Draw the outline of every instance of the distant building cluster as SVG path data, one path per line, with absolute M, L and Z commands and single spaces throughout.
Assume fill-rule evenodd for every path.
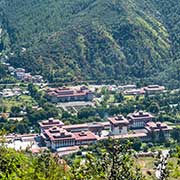
M 45 120 L 39 123 L 41 130 L 41 140 L 45 143 L 47 147 L 53 150 L 57 150 L 59 148 L 72 146 L 87 145 L 95 142 L 99 140 L 107 139 L 109 137 L 117 139 L 138 138 L 144 141 L 151 141 L 153 137 L 155 141 L 159 141 L 163 133 L 165 140 L 168 140 L 170 136 L 170 131 L 173 129 L 166 124 L 159 122 L 154 122 L 154 116 L 147 112 L 140 111 L 129 114 L 126 118 L 122 115 L 120 115 L 109 117 L 107 122 L 101 122 L 89 123 L 73 125 L 64 125 L 63 121 L 53 119 Z
M 11 89 L 4 89 L 2 90 L 4 91 L 0 92 L 0 96 L 5 97 L 10 97 L 17 96 L 22 94 L 22 90 L 19 88 L 15 88 Z
M 93 99 L 93 95 L 92 91 L 90 91 L 87 87 L 83 86 L 79 88 L 81 89 L 69 88 L 64 87 L 52 88 L 48 88 L 46 91 L 47 98 L 52 102 L 56 102 L 54 103 L 61 102 L 78 101 L 91 101 Z
M 109 130 L 109 123 L 92 123 L 86 124 L 88 123 L 83 124 L 71 125 L 65 125 L 62 121 L 50 118 L 49 120 L 45 120 L 39 123 L 41 130 L 41 136 L 43 141 L 46 145 L 47 147 L 52 149 L 55 150 L 58 148 L 63 147 L 81 145 L 85 145 L 96 142 L 98 139 L 100 135 L 102 130 L 107 129 L 105 130 Z
M 137 88 L 137 86 L 132 84 L 132 86 L 130 83 L 129 85 L 119 86 L 114 85 L 110 86 L 109 85 L 109 90 L 111 91 L 120 92 L 124 94 L 125 95 L 141 95 L 148 94 L 152 95 L 157 93 L 161 93 L 165 91 L 165 87 L 164 86 L 156 85 L 149 85 L 141 88 Z
M 155 140 L 158 141 L 160 137 L 159 138 L 159 133 L 163 131 L 164 137 L 166 140 L 168 139 L 170 135 L 169 132 L 173 129 L 167 125 L 167 124 L 159 122 L 154 122 L 154 117 L 151 113 L 140 111 L 132 113 L 128 115 L 127 114 L 127 118 L 121 115 L 110 117 L 108 119 L 110 123 L 110 134 L 115 136 L 113 137 L 116 138 L 139 138 L 144 141 L 150 141 L 152 138 L 152 134 L 156 136 Z M 132 133 L 128 133 L 128 130 L 132 130 L 134 132 Z
M 18 96 L 22 94 L 27 94 L 30 92 L 28 91 L 24 91 L 20 88 L 14 87 L 16 88 L 2 89 L 4 90 L 0 92 L 0 97 L 8 98 L 9 97 Z
M 117 85 L 119 86 L 115 85 L 110 85 L 109 88 L 110 91 L 122 92 L 126 90 L 132 89 L 136 89 L 136 85 L 132 84 L 128 84 L 126 85 Z
M 31 73 L 27 73 L 24 68 L 15 68 L 11 66 L 9 66 L 8 69 L 11 75 L 15 77 L 19 80 L 27 82 L 40 83 L 44 82 L 43 77 L 40 75 L 31 75 Z
M 142 95 L 147 94 L 151 95 L 164 92 L 165 88 L 164 86 L 154 85 L 150 85 L 145 87 L 139 88 L 134 88 L 123 91 L 124 94 L 127 95 Z

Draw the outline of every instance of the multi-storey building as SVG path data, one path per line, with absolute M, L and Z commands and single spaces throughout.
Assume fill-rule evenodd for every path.
M 41 136 L 43 139 L 47 147 L 48 147 L 54 150 L 60 147 L 73 146 L 75 145 L 75 138 L 74 134 L 56 126 L 53 127 L 49 129 L 44 130 L 44 133 L 41 134 Z
M 54 150 L 58 149 L 56 148 L 71 146 L 80 145 L 84 145 L 96 142 L 98 140 L 97 136 L 90 131 L 85 131 L 73 133 L 69 132 L 66 130 L 62 128 L 56 127 L 56 126 L 49 129 L 44 130 L 44 134 L 43 132 L 41 136 L 46 144 L 46 146 Z
M 143 88 L 146 93 L 151 94 L 159 93 L 164 91 L 165 89 L 165 87 L 164 86 L 154 85 L 150 85 L 148 86 Z
M 44 120 L 40 122 L 39 121 L 39 125 L 42 133 L 43 131 L 44 133 L 44 130 L 51 128 L 55 126 L 60 128 L 65 124 L 63 122 L 58 119 L 50 118 L 48 120 Z
M 163 134 L 165 139 L 169 139 L 171 128 L 164 123 L 156 123 L 151 121 L 155 118 L 149 113 L 140 111 L 127 115 L 127 119 L 121 115 L 114 116 L 108 118 L 108 121 L 104 122 L 88 123 L 72 125 L 65 125 L 59 120 L 51 119 L 40 122 L 39 124 L 41 128 L 41 136 L 43 141 L 45 142 L 46 146 L 54 150 L 63 147 L 76 146 L 89 144 L 94 143 L 98 140 L 106 139 L 110 137 L 117 139 L 139 138 L 143 141 L 152 141 L 150 140 L 158 141 L 161 135 Z M 108 133 L 104 136 L 104 131 L 102 134 L 103 129 Z M 131 127 L 131 131 L 127 130 Z
M 154 141 L 158 141 L 162 138 L 165 138 L 163 139 L 168 140 L 170 137 L 170 132 L 172 129 L 172 127 L 169 127 L 167 124 L 159 122 L 148 122 L 145 127 L 146 131 L 147 129 L 147 134 L 152 140 L 152 137 Z M 162 137 L 163 136 L 165 137 Z
M 98 139 L 98 138 L 95 134 L 90 131 L 85 131 L 87 132 L 83 131 L 82 132 L 74 133 L 75 139 L 75 144 L 78 145 L 83 145 L 95 143 Z
M 90 131 L 97 135 L 101 135 L 101 131 L 104 130 L 110 130 L 110 123 L 108 122 L 96 122 L 80 124 L 68 125 L 64 125 L 64 123 L 58 119 L 50 118 L 48 120 L 44 120 L 40 122 L 39 121 L 39 125 L 42 133 L 46 129 L 48 129 L 55 126 L 62 128 L 68 131 L 69 132 L 76 133 L 74 132 Z
M 129 123 L 129 122 L 125 117 L 121 115 L 116 115 L 118 116 L 110 117 L 108 119 L 109 123 L 110 121 L 111 133 L 112 135 L 125 134 L 127 134 L 127 130 Z
M 128 115 L 127 118 L 128 119 L 130 123 L 129 127 L 132 128 L 144 128 L 147 122 L 152 121 L 154 118 L 155 117 L 151 114 L 147 112 L 139 111 L 137 112 L 135 112 Z
M 47 98 L 51 100 L 53 102 L 57 102 L 74 101 L 91 101 L 93 99 L 93 95 L 92 91 L 91 91 L 87 88 L 83 86 L 79 89 L 65 88 L 66 87 L 60 88 L 49 88 L 47 91 Z

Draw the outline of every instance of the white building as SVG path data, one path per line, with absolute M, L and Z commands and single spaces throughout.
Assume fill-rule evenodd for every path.
M 129 119 L 130 125 L 129 124 L 130 128 L 144 128 L 147 122 L 152 121 L 154 118 L 155 117 L 151 114 L 147 112 L 139 111 L 137 112 L 135 112 L 128 115 L 127 117 L 128 121 Z
M 110 130 L 112 135 L 127 134 L 127 133 L 129 122 L 124 116 L 120 115 L 112 117 L 107 118 L 109 119 L 108 120 L 110 123 L 111 130 Z
M 85 131 L 73 133 L 66 130 L 62 128 L 56 126 L 49 129 L 45 129 L 43 133 L 41 133 L 41 136 L 46 144 L 46 146 L 54 150 L 55 150 L 61 147 L 75 146 L 78 145 L 84 145 L 96 142 L 98 139 L 98 138 L 95 134 L 90 131 Z

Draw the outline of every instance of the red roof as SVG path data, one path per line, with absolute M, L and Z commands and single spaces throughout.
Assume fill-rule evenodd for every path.
M 58 119 L 56 119 L 50 118 L 50 119 L 39 122 L 40 127 L 43 128 L 48 127 L 59 126 L 60 127 L 64 125 L 64 123 Z
M 91 140 L 97 140 L 97 136 L 93 133 L 90 131 L 88 131 L 84 132 L 84 131 L 76 133 L 72 133 L 67 131 L 67 130 L 57 127 L 52 127 L 54 128 L 51 128 L 47 130 L 45 130 L 45 133 L 48 138 L 52 141 L 57 140 L 74 140 L 81 141 L 88 140 L 86 141 Z
M 128 115 L 127 117 L 131 119 L 132 120 L 139 121 L 137 120 L 146 119 L 151 119 L 155 117 L 151 114 L 147 112 L 139 111 L 137 112 L 135 112 Z
M 168 130 L 172 130 L 172 128 L 168 126 L 168 125 L 164 123 L 158 122 L 154 123 L 156 122 L 149 122 L 145 125 L 147 125 L 145 128 L 149 131 L 158 131 L 163 130 L 164 131 Z
M 144 90 L 149 91 L 161 91 L 165 90 L 165 87 L 164 86 L 154 85 L 150 85 L 146 87 L 144 87 Z
M 86 141 L 91 140 L 97 140 L 98 139 L 96 135 L 90 131 L 86 131 L 86 132 L 83 131 L 79 133 L 73 133 L 75 137 L 76 141 L 85 141 L 88 140 Z
M 114 117 L 110 117 L 108 118 L 109 122 L 115 125 L 128 125 L 129 123 L 129 122 L 124 116 L 120 115 Z
M 64 88 L 50 88 L 47 90 L 47 94 L 51 96 L 64 97 L 71 97 L 80 96 L 84 96 L 88 94 L 89 93 L 91 93 L 91 91 L 87 89 L 80 88 L 80 90 L 76 89 Z
M 75 140 L 75 138 L 74 134 L 71 134 L 73 133 L 67 131 L 64 129 L 57 127 L 53 127 L 47 130 L 45 130 L 45 133 L 51 141 L 58 140 L 67 140 L 67 139 L 71 140 Z

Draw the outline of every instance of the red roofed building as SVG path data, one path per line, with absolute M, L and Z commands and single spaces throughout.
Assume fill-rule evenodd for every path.
M 44 133 L 41 134 L 41 136 L 45 143 L 47 147 L 52 148 L 50 149 L 56 150 L 57 148 L 64 147 L 79 145 L 83 145 L 93 143 L 97 141 L 98 139 L 98 138 L 95 134 L 90 131 L 85 131 L 73 133 L 69 132 L 66 130 L 62 128 L 56 127 L 56 126 L 49 129 L 44 130 Z
M 108 120 L 110 123 L 111 131 L 112 135 L 127 134 L 127 130 L 129 123 L 129 122 L 125 117 L 121 115 L 116 115 L 118 116 L 110 117 L 109 116 Z
M 60 147 L 73 146 L 75 145 L 75 138 L 74 134 L 63 129 L 56 126 L 54 127 L 53 127 L 49 129 L 44 130 L 44 133 L 41 134 L 41 136 L 46 144 L 46 146 L 54 150 L 55 150 Z
M 130 128 L 144 128 L 147 122 L 152 121 L 154 118 L 155 117 L 151 114 L 147 112 L 139 111 L 137 112 L 135 112 L 128 115 L 127 117 L 130 123 Z
M 83 131 L 78 133 L 73 133 L 75 137 L 76 141 L 76 145 L 83 145 L 87 144 L 94 143 L 98 140 L 98 138 L 95 134 L 90 131 L 85 131 L 87 132 Z
M 51 100 L 51 101 L 56 103 L 57 102 L 74 101 L 91 101 L 93 98 L 93 93 L 87 88 L 83 86 L 79 89 L 67 88 L 63 87 L 63 88 L 58 87 L 60 88 L 49 88 L 47 91 L 47 98 Z
M 48 118 L 50 119 L 39 122 L 40 128 L 42 133 L 45 129 L 48 129 L 54 127 L 54 126 L 62 128 L 61 127 L 65 124 L 63 122 L 58 119 Z
M 109 122 L 104 122 L 106 123 L 100 122 L 94 122 L 90 123 L 79 124 L 71 125 L 67 125 L 63 126 L 63 129 L 66 129 L 67 131 L 74 132 L 89 131 L 90 131 L 97 135 L 101 135 L 101 131 L 108 128 L 110 126 Z
M 166 141 L 167 140 L 170 138 L 170 132 L 172 129 L 172 127 L 169 127 L 166 123 L 156 122 L 157 123 L 153 122 L 148 122 L 145 127 L 145 128 L 147 131 L 148 136 L 152 138 L 154 138 L 155 141 L 159 141 L 162 137 L 159 137 L 163 135 Z
M 147 92 L 149 94 L 153 94 L 162 92 L 166 89 L 165 88 L 164 86 L 154 85 L 150 85 L 146 87 L 144 87 L 145 92 Z

